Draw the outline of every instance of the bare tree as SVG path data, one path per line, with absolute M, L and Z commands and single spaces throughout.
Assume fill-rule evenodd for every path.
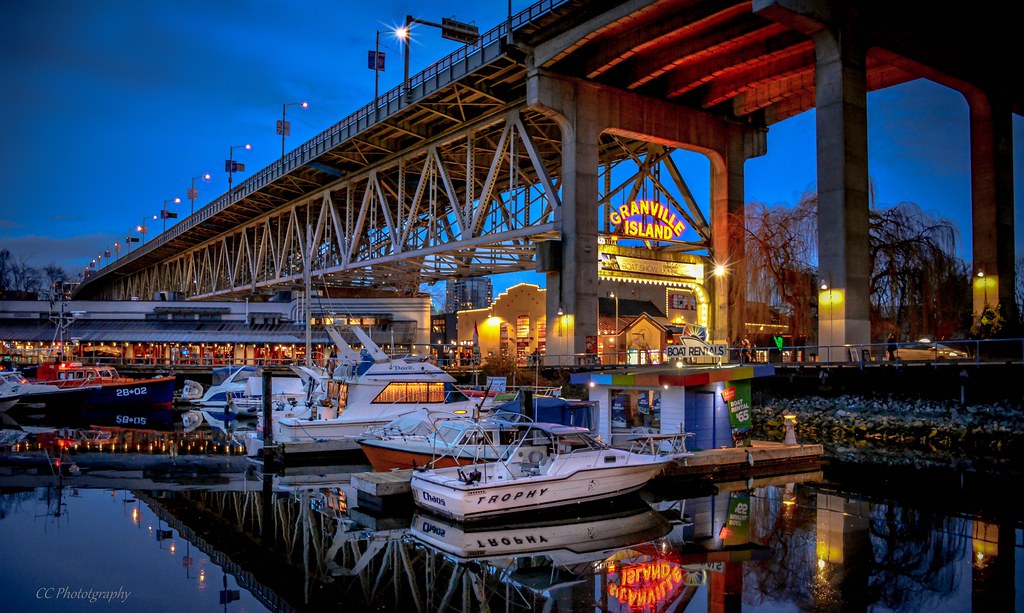
M 746 208 L 746 236 L 745 245 L 747 261 L 748 295 L 748 311 L 744 319 L 756 318 L 763 322 L 769 314 L 765 312 L 765 307 L 776 311 L 789 320 L 789 332 L 794 343 L 811 336 L 813 325 L 811 309 L 817 257 L 817 195 L 807 191 L 794 207 L 772 206 L 757 202 L 749 203 Z
M 929 335 L 939 337 L 950 337 L 962 333 L 970 325 L 969 284 L 966 264 L 954 256 L 958 232 L 950 221 L 923 211 L 914 203 L 901 203 L 889 209 L 873 209 L 870 216 L 869 253 L 871 259 L 872 333 L 877 339 L 884 336 L 886 328 L 893 327 L 911 336 Z
M 68 274 L 63 268 L 55 264 L 50 264 L 43 267 L 40 274 L 41 278 L 41 283 L 43 284 L 41 297 L 53 300 L 59 296 L 63 283 L 68 281 Z
M 38 292 L 42 283 L 41 276 L 38 270 L 33 267 L 29 264 L 29 260 L 26 256 L 19 261 L 12 261 L 10 268 L 10 285 L 8 288 L 16 291 L 31 292 Z

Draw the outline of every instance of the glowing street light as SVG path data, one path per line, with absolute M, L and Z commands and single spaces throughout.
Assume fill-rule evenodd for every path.
M 166 219 L 177 219 L 177 213 L 167 209 L 167 204 L 169 203 L 180 204 L 181 201 L 179 197 L 163 201 L 163 206 L 159 216 L 163 221 L 163 228 L 162 232 L 166 233 Z
M 285 140 L 286 136 L 290 135 L 290 123 L 286 119 L 286 109 L 290 106 L 298 106 L 304 109 L 309 107 L 308 102 L 307 101 L 282 104 L 282 119 L 277 124 L 276 129 L 276 133 L 280 135 L 282 140 L 281 156 L 284 158 L 285 152 Z
M 148 229 L 146 225 L 146 219 L 147 218 L 143 217 L 141 222 L 135 229 L 140 234 L 141 238 L 141 244 L 144 245 L 145 241 L 146 234 L 148 233 Z
M 195 187 L 195 183 L 197 179 L 205 183 L 209 183 L 212 179 L 212 175 L 207 172 L 191 179 L 191 186 L 187 193 L 187 197 L 190 201 L 190 215 L 194 214 L 194 203 L 198 196 L 198 192 Z
M 477 27 L 470 24 L 464 23 L 448 18 L 442 18 L 441 24 L 418 19 L 407 14 L 404 26 L 395 29 L 395 34 L 398 39 L 404 41 L 404 62 L 403 93 L 407 100 L 410 94 L 409 87 L 409 75 L 411 32 L 411 27 L 414 23 L 442 29 L 442 37 L 451 40 L 468 44 L 475 44 L 479 38 L 479 31 Z
M 984 278 L 985 276 L 984 271 L 979 270 L 976 276 L 980 279 L 978 283 L 983 287 L 984 302 L 981 311 L 983 315 L 988 306 L 987 293 L 987 284 Z
M 828 361 L 831 362 L 831 345 L 833 341 L 832 334 L 831 292 L 828 284 L 823 282 L 820 287 L 823 292 L 828 292 L 825 302 L 827 307 L 828 329 L 828 338 L 829 344 L 826 348 Z
M 244 164 L 234 161 L 233 155 L 234 149 L 240 149 L 251 150 L 251 144 L 248 144 L 233 146 L 229 147 L 229 159 L 225 161 L 225 170 L 229 175 L 229 188 L 228 193 L 231 194 L 232 190 L 233 176 L 234 172 L 244 172 L 245 168 Z
M 619 345 L 618 340 L 619 336 L 619 296 L 614 292 L 610 292 L 608 296 L 615 299 L 615 325 L 613 338 L 614 340 L 614 345 L 615 365 L 619 364 Z

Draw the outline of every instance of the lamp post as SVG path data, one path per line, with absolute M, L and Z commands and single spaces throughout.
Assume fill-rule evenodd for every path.
M 166 232 L 166 223 L 168 218 L 173 219 L 177 218 L 177 213 L 167 210 L 167 203 L 180 204 L 181 200 L 178 196 L 172 199 L 164 200 L 160 216 L 163 222 L 162 234 Z
M 982 315 L 983 315 L 988 306 L 987 297 L 987 284 L 985 278 L 985 272 L 980 269 L 976 276 L 979 278 L 979 283 L 983 288 L 983 294 L 984 300 L 981 311 Z
M 136 227 L 136 231 L 138 231 L 141 237 L 141 244 L 144 245 L 145 241 L 145 236 L 147 232 L 146 222 L 146 218 L 144 216 L 141 223 Z
M 614 340 L 614 362 L 617 366 L 619 363 L 619 345 L 618 341 L 619 333 L 619 296 L 614 292 L 610 292 L 609 297 L 614 298 L 615 304 L 615 316 L 613 336 Z
M 212 176 L 210 173 L 206 172 L 191 179 L 191 185 L 187 193 L 187 197 L 190 201 L 190 217 L 194 212 L 194 202 L 198 197 L 198 193 L 195 187 L 195 183 L 197 179 L 205 183 L 211 182 Z
M 827 293 L 826 303 L 827 307 L 828 331 L 828 340 L 829 344 L 826 348 L 828 361 L 831 362 L 832 327 L 831 306 L 831 291 L 827 283 L 822 283 L 820 287 L 823 291 Z
M 120 243 L 119 242 L 115 242 L 113 246 L 114 246 L 115 256 L 115 261 L 119 260 L 120 247 Z
M 403 94 L 407 100 L 410 94 L 409 87 L 409 76 L 411 29 L 412 24 L 420 24 L 442 29 L 442 38 L 453 40 L 473 45 L 479 37 L 479 32 L 477 27 L 469 24 L 460 22 L 444 17 L 441 24 L 423 20 L 407 15 L 404 25 L 396 30 L 396 36 L 405 42 L 404 51 Z
M 286 109 L 290 106 L 299 106 L 302 108 L 308 108 L 308 103 L 307 101 L 282 104 L 282 118 L 277 125 L 276 133 L 281 135 L 282 144 L 281 151 L 282 151 L 281 156 L 283 160 L 285 153 L 285 142 L 286 136 L 290 135 L 290 124 L 286 119 Z
M 245 168 L 244 164 L 241 164 L 234 161 L 233 157 L 233 153 L 236 148 L 251 150 L 251 144 L 247 144 L 242 145 L 232 146 L 229 149 L 229 158 L 225 163 L 225 170 L 229 176 L 229 191 L 228 189 L 229 196 L 232 192 L 233 176 L 233 172 L 244 172 Z

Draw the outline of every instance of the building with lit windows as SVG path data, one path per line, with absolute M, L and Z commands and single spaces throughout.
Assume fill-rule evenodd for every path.
M 446 281 L 446 299 L 445 312 L 454 313 L 461 310 L 482 308 L 490 305 L 493 299 L 493 286 L 490 278 L 484 277 L 454 279 Z
M 255 364 L 287 364 L 305 360 L 305 315 L 310 317 L 312 358 L 320 364 L 334 347 L 324 328 L 332 324 L 344 332 L 347 326 L 361 326 L 387 353 L 426 353 L 430 338 L 430 296 L 316 298 L 308 303 L 283 293 L 279 300 L 242 302 L 142 301 L 73 301 L 65 303 L 64 312 L 69 322 L 65 334 L 66 356 L 128 364 L 162 364 L 217 365 L 246 363 Z M 52 356 L 52 350 L 59 339 L 55 322 L 61 306 L 38 300 L 8 300 L 0 302 L 0 355 L 16 363 L 35 363 Z M 348 339 L 358 345 L 354 335 Z

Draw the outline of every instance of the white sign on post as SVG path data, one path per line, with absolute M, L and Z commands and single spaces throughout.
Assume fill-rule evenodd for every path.
M 496 391 L 501 392 L 506 391 L 507 383 L 507 377 L 487 377 L 487 388 L 491 391 Z

